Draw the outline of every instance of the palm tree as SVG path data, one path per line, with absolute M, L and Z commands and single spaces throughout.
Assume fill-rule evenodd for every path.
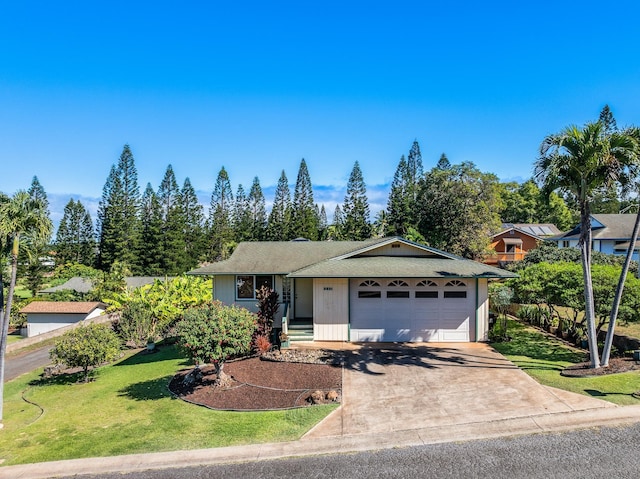
M 634 225 L 630 241 L 623 266 L 617 286 L 610 314 L 610 318 L 602 354 L 602 366 L 609 366 L 609 360 L 612 347 L 617 317 L 627 275 L 634 251 L 638 234 L 640 231 L 640 208 L 639 208 Z M 624 133 L 630 136 L 636 143 L 637 150 L 640 151 L 640 129 L 635 126 L 624 131 Z M 615 125 L 615 120 L 612 121 Z
M 569 126 L 559 133 L 548 135 L 543 141 L 540 147 L 540 156 L 534 166 L 534 175 L 546 193 L 558 190 L 573 197 L 580 210 L 580 233 L 579 242 L 585 290 L 585 313 L 589 343 L 591 368 L 600 368 L 595 321 L 593 289 L 591 274 L 591 235 L 590 204 L 594 193 L 613 185 L 628 186 L 635 174 L 638 163 L 637 141 L 627 132 L 608 132 L 601 122 L 587 123 L 583 128 Z
M 0 243 L 4 245 L 2 257 L 8 252 L 11 266 L 11 272 L 6 304 L 4 315 L 0 317 L 2 324 L 0 335 L 0 422 L 3 417 L 3 395 L 5 356 L 9 322 L 14 291 L 17 277 L 18 258 L 20 243 L 25 242 L 34 246 L 45 244 L 51 236 L 52 224 L 47 212 L 46 207 L 39 199 L 33 199 L 26 191 L 18 191 L 10 200 L 0 202 Z M 0 272 L 0 289 L 2 285 L 2 278 Z M 0 292 L 0 300 L 3 296 Z

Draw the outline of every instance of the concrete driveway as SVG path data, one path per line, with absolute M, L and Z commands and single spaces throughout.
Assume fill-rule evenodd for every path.
M 386 345 L 363 345 L 351 351 L 344 369 L 342 406 L 308 433 L 304 439 L 332 436 L 345 436 L 488 422 L 547 414 L 618 406 L 605 401 L 548 387 L 542 386 L 488 345 L 480 343 L 426 343 L 408 346 Z

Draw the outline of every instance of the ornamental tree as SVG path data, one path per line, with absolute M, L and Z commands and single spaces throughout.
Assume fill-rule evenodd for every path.
M 114 360 L 118 357 L 120 350 L 120 340 L 110 326 L 103 324 L 90 324 L 86 326 L 82 325 L 67 332 L 58 339 L 50 353 L 51 359 L 57 364 L 65 364 L 68 368 L 81 367 L 83 371 L 83 380 L 87 383 L 89 376 L 89 369 Z
M 257 316 L 246 309 L 235 306 L 224 306 L 219 300 L 209 304 L 187 310 L 182 321 L 178 323 L 176 330 L 179 344 L 198 368 L 202 363 L 210 363 L 215 366 L 217 378 L 215 382 L 216 386 L 224 386 L 228 384 L 229 378 L 223 371 L 224 362 L 229 359 L 242 356 L 248 354 L 251 350 L 252 337 L 257 325 Z

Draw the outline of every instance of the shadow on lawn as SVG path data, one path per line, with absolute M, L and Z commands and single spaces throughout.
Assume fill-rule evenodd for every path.
M 169 397 L 174 398 L 174 395 L 168 390 L 168 385 L 173 376 L 169 375 L 163 377 L 131 384 L 118 391 L 119 396 L 127 397 L 134 400 L 141 401 L 163 399 Z
M 509 326 L 513 336 L 512 341 L 496 343 L 492 343 L 492 346 L 502 354 L 517 356 L 525 356 L 534 360 L 538 360 L 554 362 L 564 362 L 578 363 L 586 361 L 586 353 L 570 348 L 564 344 L 553 338 L 546 337 L 540 333 L 532 331 L 527 331 L 524 326 L 517 323 L 510 323 Z
M 127 358 L 126 359 L 115 364 L 115 366 L 129 366 L 163 361 L 168 360 L 173 360 L 182 358 L 185 360 L 179 365 L 184 366 L 190 366 L 189 362 L 175 345 L 166 345 L 159 343 L 153 352 L 148 352 L 145 348 Z

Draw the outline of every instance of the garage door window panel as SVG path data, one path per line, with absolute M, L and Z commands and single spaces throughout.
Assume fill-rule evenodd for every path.
M 436 299 L 439 297 L 438 286 L 434 281 L 428 280 L 421 280 L 416 283 L 415 298 L 418 299 Z
M 451 299 L 462 299 L 467 298 L 467 286 L 464 282 L 457 280 L 452 280 L 445 284 L 444 298 Z
M 380 283 L 374 280 L 364 280 L 359 285 L 358 294 L 358 298 L 363 299 L 374 299 L 381 298 L 382 296 Z
M 403 280 L 392 280 L 387 284 L 388 289 L 385 296 L 389 299 L 402 299 L 410 297 L 410 293 L 408 289 L 409 286 L 407 282 Z

